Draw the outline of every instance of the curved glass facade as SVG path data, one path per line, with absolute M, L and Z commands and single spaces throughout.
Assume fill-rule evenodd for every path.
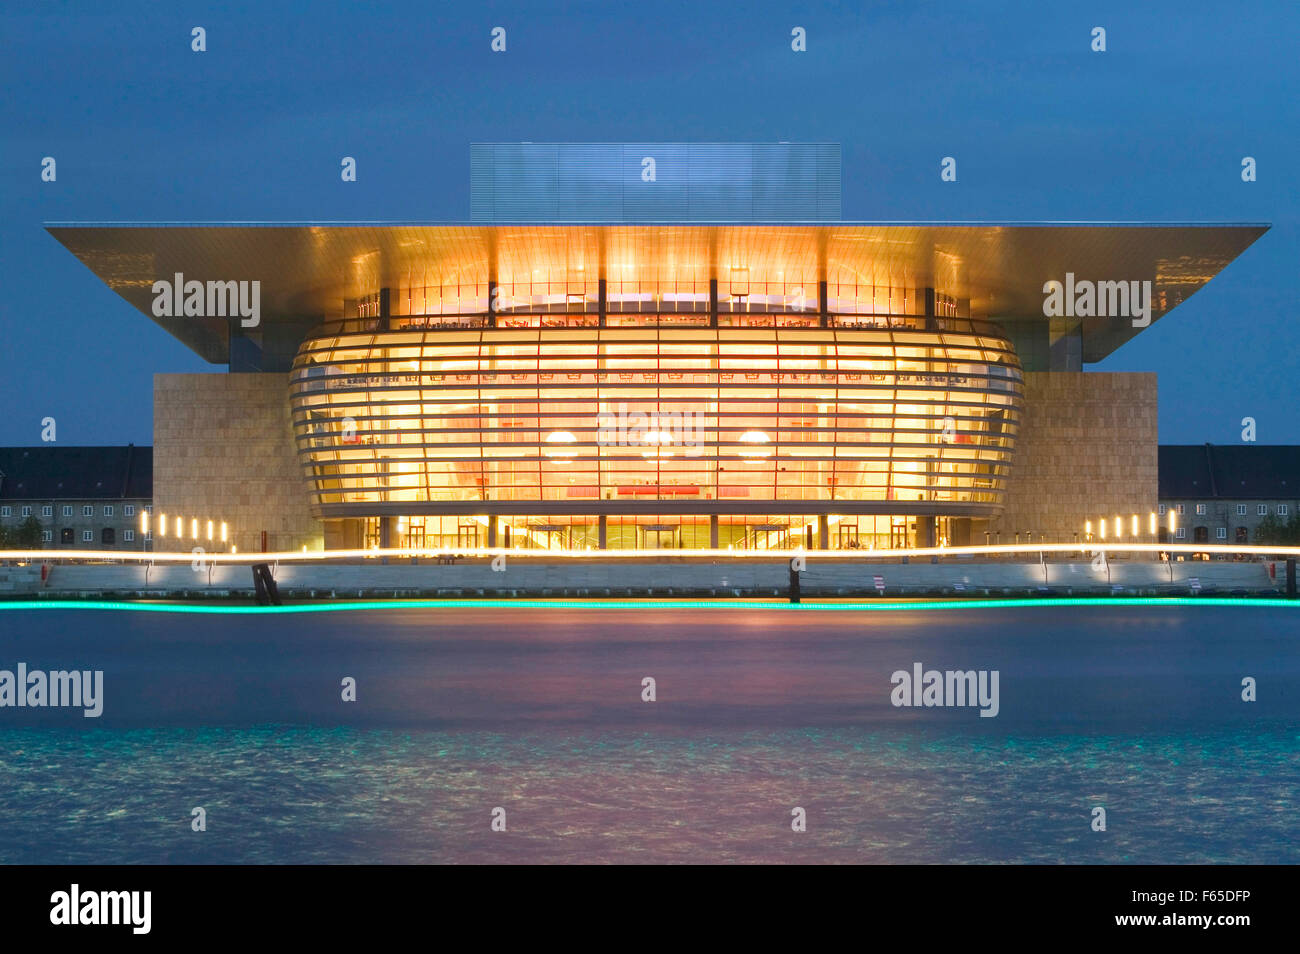
M 1022 375 L 1014 349 L 996 326 L 966 318 L 881 319 L 878 327 L 485 327 L 365 331 L 357 321 L 325 326 L 301 343 L 290 380 L 293 423 L 300 461 L 311 488 L 313 509 L 321 518 L 503 513 L 516 514 L 878 514 L 991 515 L 1001 506 L 1021 413 Z

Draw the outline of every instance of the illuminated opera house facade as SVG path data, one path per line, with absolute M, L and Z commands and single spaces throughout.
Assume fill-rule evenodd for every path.
M 662 209 L 637 209 L 641 163 L 590 209 L 563 191 L 537 198 L 529 167 L 565 171 L 565 147 L 504 147 L 474 154 L 474 221 L 468 224 L 56 225 L 49 231 L 134 306 L 228 373 L 156 375 L 154 512 L 227 520 L 239 550 L 390 546 L 555 549 L 815 548 L 862 549 L 1036 539 L 1067 540 L 1089 519 L 1153 512 L 1156 498 L 1155 375 L 1084 372 L 1142 329 L 1130 315 L 1045 316 L 1044 285 L 1066 278 L 1149 283 L 1154 321 L 1199 288 L 1265 231 L 1262 225 L 859 224 L 838 221 L 838 148 L 784 146 L 752 150 L 724 180 L 749 191 L 715 191 L 694 148 L 661 146 L 657 182 L 672 174 L 673 147 L 693 162 Z M 187 279 L 261 282 L 258 323 L 235 316 L 155 317 L 151 288 L 178 273 Z M 603 164 L 622 168 L 652 146 L 580 158 L 574 182 Z M 736 159 L 729 146 L 708 168 Z M 163 537 L 158 549 L 190 545 Z

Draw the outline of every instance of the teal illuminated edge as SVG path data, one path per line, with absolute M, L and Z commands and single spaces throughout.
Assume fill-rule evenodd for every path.
M 1072 598 L 937 600 L 894 600 L 791 603 L 777 600 L 569 599 L 435 599 L 347 601 L 271 606 L 240 606 L 150 602 L 49 600 L 0 601 L 0 610 L 93 610 L 236 615 L 277 614 L 416 609 L 596 609 L 621 610 L 670 609 L 753 609 L 820 612 L 831 611 L 866 611 L 870 612 L 1094 606 L 1195 606 L 1300 608 L 1300 601 L 1266 598 L 1176 597 L 1086 597 Z

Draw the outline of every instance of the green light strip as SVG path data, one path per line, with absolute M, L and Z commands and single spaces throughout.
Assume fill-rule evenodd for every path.
M 1099 606 L 1146 607 L 1190 606 L 1205 607 L 1262 607 L 1300 609 L 1300 602 L 1274 598 L 1164 597 L 1125 598 L 1074 598 L 941 600 L 797 603 L 774 600 L 565 600 L 514 599 L 378 600 L 301 604 L 282 606 L 231 606 L 188 603 L 157 603 L 114 601 L 0 601 L 0 610 L 87 610 L 232 615 L 288 614 L 405 609 L 588 609 L 635 610 L 658 609 L 756 609 L 794 611 L 865 611 L 872 612 Z

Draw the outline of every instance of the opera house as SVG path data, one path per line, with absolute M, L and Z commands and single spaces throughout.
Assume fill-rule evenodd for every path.
M 154 513 L 225 520 L 238 550 L 372 547 L 862 549 L 1038 539 L 1067 542 L 1090 520 L 1141 515 L 1142 534 L 1158 500 L 1155 374 L 1086 371 L 1186 300 L 1268 229 L 1257 224 L 881 223 L 839 221 L 838 147 L 720 147 L 594 146 L 574 157 L 562 146 L 475 147 L 470 222 L 458 224 L 49 224 L 48 231 L 125 300 L 222 372 L 155 375 Z M 257 290 L 261 314 L 156 314 L 154 286 L 178 276 Z M 1127 308 L 1045 308 L 1050 288 L 1069 280 L 1133 292 Z M 189 547 L 188 540 L 159 536 L 156 549 Z M 654 180 L 645 179 L 645 151 L 657 151 Z

